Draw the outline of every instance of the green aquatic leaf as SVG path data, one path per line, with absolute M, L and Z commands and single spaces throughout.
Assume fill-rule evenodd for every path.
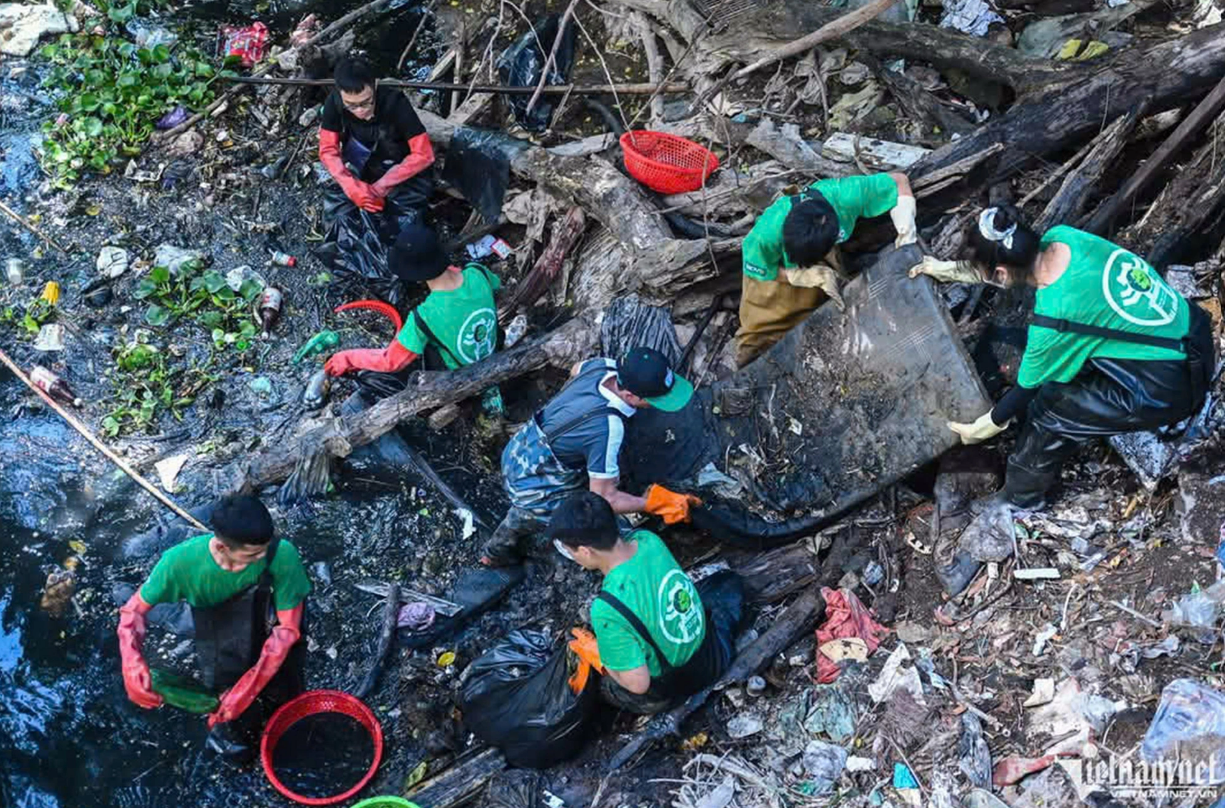
M 152 326 L 164 326 L 171 320 L 171 313 L 168 309 L 156 304 L 152 304 L 147 310 L 145 316 L 145 321 Z
M 168 282 L 171 276 L 169 268 L 164 266 L 154 266 L 150 272 L 150 277 L 155 284 L 164 284 Z
M 107 12 L 108 18 L 117 23 L 125 23 L 135 15 L 136 9 L 136 0 L 131 0 L 133 1 L 125 5 L 112 5 Z
M 81 130 L 87 137 L 95 138 L 101 135 L 103 127 L 102 121 L 98 118 L 93 116 L 89 116 L 81 119 Z
M 204 283 L 204 287 L 210 294 L 218 294 L 224 289 L 228 289 L 225 278 L 220 273 L 215 270 L 209 270 L 200 277 Z

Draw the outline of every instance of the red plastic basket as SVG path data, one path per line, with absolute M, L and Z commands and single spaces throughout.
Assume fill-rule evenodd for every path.
M 303 693 L 280 707 L 272 716 L 264 730 L 261 741 L 261 760 L 266 775 L 271 783 L 282 795 L 300 804 L 321 806 L 334 804 L 349 799 L 360 791 L 374 776 L 380 764 L 383 751 L 383 738 L 380 724 L 370 709 L 361 701 L 350 694 L 334 690 L 315 690 Z M 273 768 L 273 753 L 282 735 L 295 723 L 305 717 L 326 712 L 340 713 L 355 719 L 369 732 L 373 742 L 373 755 L 371 765 L 360 781 L 344 792 L 333 796 L 318 798 L 301 796 L 287 788 L 276 775 Z
M 684 193 L 699 189 L 705 180 L 720 165 L 717 156 L 702 146 L 680 136 L 647 130 L 625 132 L 620 138 L 626 170 L 641 183 L 662 194 Z

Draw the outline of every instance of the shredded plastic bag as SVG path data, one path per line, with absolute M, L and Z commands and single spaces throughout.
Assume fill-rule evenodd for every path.
M 573 757 L 581 750 L 588 737 L 598 704 L 599 676 L 589 676 L 581 694 L 573 693 L 568 683 L 574 668 L 582 664 L 564 643 L 555 647 L 549 634 L 537 630 L 520 629 L 512 632 L 501 642 L 473 662 L 467 671 L 461 701 L 465 726 L 484 741 L 500 749 L 512 766 L 536 769 L 546 768 Z
M 560 15 L 554 13 L 537 20 L 533 30 L 528 31 L 503 52 L 498 63 L 499 76 L 504 86 L 521 87 L 534 87 L 539 83 L 548 54 L 552 49 L 560 23 Z M 556 105 L 550 96 L 541 95 L 529 116 L 526 111 L 531 95 L 515 95 L 509 100 L 517 122 L 529 130 L 540 131 L 547 129 Z M 574 60 L 574 50 L 577 33 L 575 25 L 567 25 L 546 82 L 550 85 L 561 85 L 567 82 Z
M 1164 688 L 1157 711 L 1141 745 L 1141 756 L 1145 761 L 1169 760 L 1173 757 L 1188 761 L 1193 765 L 1208 761 L 1214 756 L 1217 761 L 1225 760 L 1225 694 L 1190 679 L 1176 679 Z M 1208 781 L 1213 784 L 1225 782 L 1225 767 L 1218 764 L 1208 774 Z

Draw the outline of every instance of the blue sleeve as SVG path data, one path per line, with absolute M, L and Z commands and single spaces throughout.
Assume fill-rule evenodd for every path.
M 595 479 L 617 479 L 619 475 L 618 458 L 624 436 L 624 424 L 621 417 L 611 413 L 603 420 L 592 420 L 592 430 L 585 442 L 587 458 L 587 472 L 589 477 Z

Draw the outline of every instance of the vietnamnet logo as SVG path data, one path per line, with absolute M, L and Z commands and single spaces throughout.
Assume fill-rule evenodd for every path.
M 1100 787 L 1119 797 L 1142 793 L 1162 792 L 1186 797 L 1194 794 L 1211 795 L 1216 791 L 1213 785 L 1225 782 L 1225 758 L 1214 752 L 1203 758 L 1158 758 L 1151 761 L 1113 758 L 1109 760 L 1096 760 L 1064 759 L 1060 762 L 1076 784 L 1080 793 L 1087 793 Z

